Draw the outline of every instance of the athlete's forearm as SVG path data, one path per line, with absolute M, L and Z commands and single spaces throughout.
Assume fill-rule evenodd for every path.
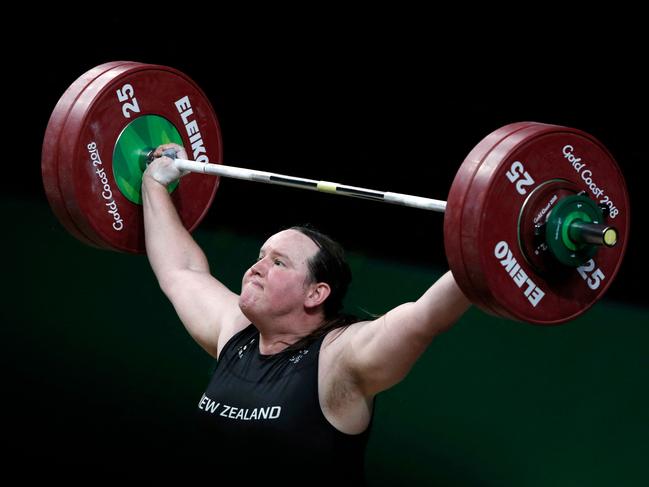
M 178 270 L 188 269 L 209 272 L 209 264 L 203 252 L 183 225 L 171 198 L 166 188 L 145 173 L 143 177 L 142 188 L 145 240 L 147 255 L 152 268 L 161 284 L 168 275 Z

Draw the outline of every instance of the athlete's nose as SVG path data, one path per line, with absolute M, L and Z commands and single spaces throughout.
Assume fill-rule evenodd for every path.
M 267 258 L 262 258 L 255 262 L 250 269 L 252 273 L 250 274 L 263 276 L 265 273 L 267 268 L 266 259 Z

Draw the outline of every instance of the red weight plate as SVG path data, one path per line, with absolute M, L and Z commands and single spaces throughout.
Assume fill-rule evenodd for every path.
M 465 266 L 461 243 L 463 222 L 462 215 L 473 179 L 484 158 L 505 138 L 533 124 L 533 122 L 518 122 L 509 124 L 494 131 L 481 140 L 467 156 L 457 172 L 448 195 L 444 221 L 444 233 L 445 251 L 450 268 L 456 281 L 465 294 L 473 303 L 492 314 L 500 314 L 497 310 L 491 309 L 488 301 L 484 299 L 480 289 L 475 288 L 470 280 Z
M 41 169 L 44 189 L 49 203 L 55 215 L 67 231 L 84 243 L 97 247 L 102 247 L 101 242 L 97 241 L 81 232 L 69 214 L 60 191 L 58 176 L 58 150 L 60 142 L 60 135 L 70 110 L 83 90 L 96 79 L 113 68 L 126 64 L 135 64 L 124 61 L 116 61 L 102 64 L 91 69 L 84 73 L 71 84 L 58 101 L 51 115 L 46 129 L 42 148 L 41 163 Z
M 72 168 L 77 166 L 77 161 L 70 160 L 70 150 L 75 135 L 69 131 L 72 114 L 78 113 L 86 102 L 93 99 L 99 91 L 117 77 L 129 69 L 136 66 L 143 66 L 143 63 L 131 62 L 117 62 L 112 65 L 109 69 L 104 71 L 87 84 L 78 94 L 69 107 L 66 117 L 60 127 L 58 144 L 55 148 L 55 158 L 57 170 L 56 179 L 58 183 L 61 203 L 69 220 L 82 236 L 93 242 L 93 246 L 108 250 L 116 250 L 86 225 L 84 220 L 79 218 L 75 213 L 70 211 L 69 190 L 66 198 L 66 191 L 75 177 Z
M 533 124 L 502 139 L 484 158 L 467 190 L 462 213 L 461 245 L 467 274 L 472 286 L 491 309 L 506 317 L 526 322 L 547 325 L 559 324 L 574 319 L 592 306 L 604 293 L 616 275 L 626 249 L 629 226 L 629 201 L 624 179 L 614 158 L 597 139 L 577 129 L 543 124 Z M 618 244 L 612 248 L 600 248 L 594 258 L 579 268 L 564 267 L 550 273 L 540 273 L 527 260 L 518 239 L 518 223 L 529 195 L 539 186 L 553 180 L 565 180 L 568 187 L 583 191 L 599 204 L 606 205 L 611 212 L 607 222 L 619 231 Z
M 141 253 L 145 251 L 142 206 L 128 200 L 120 191 L 113 174 L 112 159 L 116 141 L 128 124 L 139 117 L 154 115 L 167 119 L 178 131 L 190 157 L 205 162 L 222 163 L 222 142 L 217 118 L 209 101 L 201 89 L 187 76 L 172 68 L 156 65 L 140 64 L 115 68 L 105 76 L 98 78 L 83 91 L 72 108 L 60 136 L 66 143 L 60 145 L 59 180 L 66 207 L 75 222 L 84 233 L 99 239 L 104 247 L 124 252 Z M 217 190 L 219 178 L 191 173 L 184 177 L 171 196 L 184 225 L 190 232 L 198 225 L 207 212 Z

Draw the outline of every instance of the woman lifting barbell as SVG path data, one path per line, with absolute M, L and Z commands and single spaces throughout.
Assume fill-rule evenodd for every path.
M 307 471 L 319 478 L 350 480 L 357 486 L 363 475 L 363 459 L 376 395 L 402 381 L 435 336 L 452 326 L 471 304 L 457 286 L 449 271 L 414 302 L 403 304 L 372 321 L 358 321 L 339 313 L 351 275 L 339 244 L 311 228 L 293 227 L 272 235 L 261 247 L 257 261 L 244 273 L 240 295 L 235 294 L 212 275 L 205 255 L 182 224 L 166 188 L 183 175 L 170 158 L 162 155 L 164 150 L 174 148 L 182 160 L 188 157 L 180 145 L 168 144 L 155 149 L 155 158 L 144 173 L 142 188 L 147 257 L 164 293 L 171 301 L 188 332 L 200 346 L 219 361 L 213 376 L 198 405 L 198 417 L 213 434 L 220 465 L 244 464 L 270 466 L 288 471 Z

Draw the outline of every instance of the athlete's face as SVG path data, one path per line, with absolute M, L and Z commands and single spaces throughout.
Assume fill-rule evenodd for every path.
M 277 317 L 290 313 L 298 307 L 303 307 L 308 290 L 309 279 L 308 260 L 318 252 L 318 247 L 309 237 L 295 230 L 285 230 L 270 237 L 261 248 L 257 262 L 247 270 L 243 277 L 241 294 L 239 300 L 240 309 L 253 321 L 255 316 Z

